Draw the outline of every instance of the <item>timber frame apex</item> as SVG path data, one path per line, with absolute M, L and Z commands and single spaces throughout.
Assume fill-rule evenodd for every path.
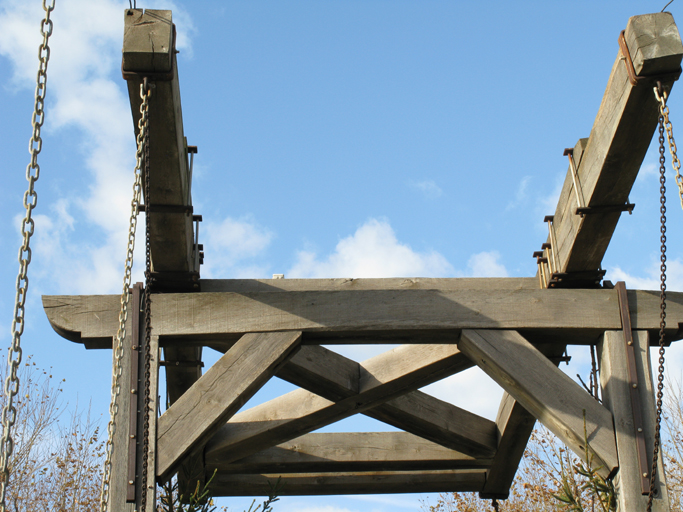
M 605 476 L 616 476 L 620 512 L 643 509 L 641 486 L 648 452 L 652 454 L 654 403 L 649 353 L 660 327 L 659 292 L 615 288 L 603 278 L 602 261 L 622 212 L 633 210 L 627 199 L 657 125 L 657 103 L 648 82 L 659 79 L 669 91 L 680 72 L 683 44 L 669 12 L 632 17 L 627 24 L 592 131 L 569 151 L 569 167 L 555 213 L 546 217 L 548 236 L 536 253 L 537 275 L 529 278 L 251 279 L 205 280 L 198 276 L 204 248 L 198 242 L 199 216 L 193 215 L 191 191 L 193 146 L 188 146 L 184 135 L 171 11 L 126 10 L 123 57 L 134 121 L 139 115 L 141 77 L 157 81 L 150 107 L 150 204 L 145 205 L 155 281 L 151 296 L 152 397 L 156 397 L 159 366 L 165 367 L 168 408 L 159 416 L 151 414 L 151 427 L 156 433 L 148 461 L 155 470 L 147 483 L 136 477 L 141 461 L 134 425 L 142 408 L 139 358 L 141 314 L 139 304 L 132 305 L 124 350 L 123 382 L 129 382 L 118 407 L 132 429 L 116 429 L 110 511 L 130 512 L 123 495 L 138 503 L 142 492 L 176 475 L 182 489 L 216 476 L 212 483 L 213 496 L 269 494 L 270 483 L 282 478 L 282 495 L 470 491 L 485 497 L 506 498 L 537 419 L 581 457 L 588 451 Z M 88 348 L 109 348 L 118 326 L 119 295 L 43 296 L 45 313 L 57 333 Z M 424 386 L 477 366 L 505 390 L 494 422 L 420 391 Z M 602 403 L 558 369 L 569 345 L 597 345 Z M 399 432 L 321 433 L 316 431 L 358 413 L 388 424 Z M 400 345 L 365 361 L 353 361 L 322 346 L 359 343 Z M 683 292 L 668 292 L 666 342 L 683 339 Z M 299 389 L 248 409 L 243 406 L 275 375 Z M 660 460 L 654 511 L 669 510 L 665 480 Z M 205 346 L 221 352 L 221 358 L 203 373 L 202 353 Z M 139 301 L 142 285 L 137 284 L 132 299 Z M 151 410 L 162 410 L 154 398 Z

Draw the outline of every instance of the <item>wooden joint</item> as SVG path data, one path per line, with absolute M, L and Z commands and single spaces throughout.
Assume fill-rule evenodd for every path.
M 174 24 L 172 26 L 172 42 L 171 53 L 172 51 L 171 65 L 169 71 L 159 72 L 137 71 L 132 71 L 124 69 L 124 62 L 122 58 L 121 70 L 123 79 L 127 81 L 138 81 L 142 82 L 146 78 L 149 82 L 166 81 L 172 81 L 175 75 L 174 66 L 176 60 L 174 56 L 176 52 L 176 28 Z

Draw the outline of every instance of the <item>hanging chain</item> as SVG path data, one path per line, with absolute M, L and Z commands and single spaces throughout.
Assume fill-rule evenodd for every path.
M 656 416 L 652 465 L 650 475 L 650 486 L 646 511 L 651 512 L 654 497 L 658 458 L 661 440 L 661 423 L 663 400 L 663 389 L 665 354 L 664 341 L 666 322 L 666 240 L 666 209 L 665 140 L 664 133 L 666 124 L 669 138 L 669 145 L 673 162 L 678 162 L 678 167 L 674 164 L 677 175 L 680 164 L 676 155 L 676 150 L 672 132 L 670 128 L 671 124 L 668 120 L 668 107 L 666 107 L 666 95 L 659 81 L 654 90 L 656 98 L 660 104 L 659 126 L 660 200 L 660 248 L 661 252 L 660 261 L 660 320 L 658 373 L 657 378 L 656 409 Z
M 12 340 L 8 356 L 9 375 L 7 377 L 4 388 L 6 401 L 2 411 L 2 452 L 0 458 L 0 511 L 5 512 L 6 508 L 5 502 L 7 486 L 10 475 L 10 460 L 15 445 L 11 433 L 17 414 L 13 401 L 19 390 L 20 383 L 17 373 L 22 358 L 21 339 L 25 326 L 25 304 L 29 282 L 27 273 L 31 258 L 30 239 L 34 232 L 34 221 L 31 214 L 37 203 L 37 194 L 35 190 L 35 183 L 39 178 L 40 169 L 37 159 L 42 147 L 41 128 L 45 119 L 44 105 L 47 83 L 47 71 L 50 54 L 49 39 L 53 30 L 53 23 L 50 16 L 55 7 L 55 0 L 49 5 L 43 0 L 43 8 L 46 16 L 41 22 L 41 34 L 43 38 L 38 50 L 39 66 L 36 81 L 34 108 L 32 116 L 32 135 L 29 142 L 29 151 L 31 158 L 26 170 L 26 177 L 29 184 L 23 199 L 23 204 L 26 211 L 21 227 L 23 240 L 18 255 L 20 265 L 16 283 L 15 305 L 11 328 Z
M 679 190 L 679 196 L 682 208 L 683 208 L 683 177 L 680 173 L 681 163 L 677 156 L 677 147 L 674 139 L 672 123 L 669 118 L 669 109 L 666 103 L 668 96 L 666 92 L 662 90 L 661 95 L 657 87 L 655 90 L 655 96 L 660 105 L 659 104 L 660 115 L 663 119 L 663 123 L 665 127 L 667 134 L 669 149 L 672 159 L 672 166 L 675 172 L 675 180 Z
M 141 85 L 140 96 L 142 100 L 140 111 L 141 116 L 138 122 L 138 129 L 135 174 L 135 179 L 133 187 L 133 198 L 131 202 L 131 212 L 130 216 L 122 294 L 120 299 L 121 307 L 119 315 L 119 325 L 117 333 L 114 339 L 114 367 L 112 377 L 111 399 L 110 406 L 110 419 L 107 429 L 108 437 L 106 445 L 106 459 L 104 465 L 103 477 L 100 500 L 100 512 L 106 512 L 108 508 L 114 436 L 116 429 L 116 418 L 118 411 L 118 398 L 121 390 L 120 379 L 122 372 L 123 342 L 126 336 L 126 323 L 128 318 L 135 238 L 137 223 L 137 217 L 141 195 L 141 176 L 145 142 L 148 131 L 149 93 L 145 94 Z
M 499 512 L 499 506 L 498 502 L 496 498 L 491 499 L 491 503 L 492 507 L 495 512 Z
M 149 438 L 150 434 L 149 430 L 150 424 L 149 418 L 150 414 L 151 350 L 151 288 L 152 284 L 151 267 L 150 228 L 149 216 L 150 210 L 150 186 L 149 127 L 147 127 L 145 143 L 145 176 L 144 199 L 146 208 L 145 219 L 146 262 L 145 275 L 144 315 L 145 321 L 145 329 L 144 370 L 145 383 L 143 423 L 142 479 L 142 491 L 140 512 L 145 512 L 147 503 Z M 142 88 L 147 91 L 147 95 L 151 94 L 151 89 L 145 77 Z

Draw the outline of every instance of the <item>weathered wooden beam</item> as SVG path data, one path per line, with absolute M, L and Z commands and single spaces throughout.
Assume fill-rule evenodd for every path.
M 551 339 L 556 342 L 585 344 L 593 342 L 606 330 L 617 330 L 622 328 L 616 290 L 461 289 L 428 290 L 365 290 L 270 293 L 215 293 L 159 294 L 152 297 L 153 330 L 163 344 L 178 341 L 212 345 L 224 343 L 228 346 L 246 332 L 267 332 L 289 330 L 303 330 L 307 343 L 330 343 L 357 342 L 362 338 L 368 343 L 394 341 L 403 335 L 422 343 L 419 337 L 426 336 L 426 342 L 449 342 L 458 329 L 517 329 L 533 341 Z M 109 347 L 118 324 L 119 296 L 43 296 L 43 305 L 52 326 L 62 337 L 94 347 Z M 659 331 L 659 292 L 629 290 L 628 295 L 634 329 Z M 668 341 L 679 339 L 679 323 L 683 323 L 683 293 L 669 292 L 667 313 Z
M 583 457 L 585 448 L 584 425 L 591 453 L 595 455 L 594 466 L 601 466 L 605 475 L 611 474 L 618 466 L 612 414 L 553 364 L 546 357 L 515 331 L 463 330 L 459 345 L 462 351 L 485 372 L 579 456 Z
M 453 345 L 421 345 L 399 347 L 364 362 L 358 380 L 358 394 L 336 402 L 325 399 L 313 393 L 299 389 L 236 415 L 221 428 L 206 445 L 205 459 L 222 460 L 227 463 L 237 460 L 264 449 L 313 431 L 391 399 L 407 391 L 411 391 L 471 366 L 466 357 Z
M 367 410 L 363 414 L 417 435 L 454 450 L 478 457 L 492 455 L 495 450 L 495 424 L 487 419 L 416 390 Z M 337 401 L 354 396 L 359 392 L 359 377 L 363 367 L 358 363 L 320 346 L 305 346 L 278 371 L 277 376 L 331 401 Z
M 619 460 L 619 470 L 614 480 L 617 492 L 618 510 L 622 512 L 634 512 L 646 509 L 647 495 L 641 494 L 641 483 L 642 473 L 639 463 L 634 414 L 633 404 L 630 396 L 632 381 L 628 371 L 629 361 L 627 354 L 627 347 L 623 331 L 608 331 L 598 346 L 598 352 L 600 359 L 600 381 L 603 394 L 603 403 L 614 415 L 616 442 Z M 633 336 L 634 361 L 633 367 L 637 381 L 641 410 L 637 412 L 643 421 L 641 427 L 645 436 L 646 474 L 651 472 L 654 441 L 655 400 L 650 362 L 647 333 L 634 331 Z M 661 455 L 658 462 L 657 479 L 655 485 L 656 492 L 652 510 L 658 512 L 669 512 L 669 502 Z
M 452 450 L 405 432 L 371 432 L 369 433 L 311 433 L 262 451 L 232 463 L 227 464 L 220 460 L 206 460 L 206 471 L 210 476 L 216 468 L 221 473 L 243 474 L 284 473 L 396 471 L 489 468 L 492 458 L 477 458 Z
M 213 496 L 267 496 L 280 478 L 279 495 L 327 495 L 360 494 L 414 493 L 431 492 L 475 492 L 481 489 L 485 479 L 485 470 L 454 470 L 399 472 L 384 471 L 361 473 L 337 472 L 331 473 L 284 474 L 240 475 L 217 473 L 211 487 Z
M 165 377 L 166 382 L 167 408 L 174 403 L 199 380 L 202 374 L 202 346 L 183 346 L 177 344 L 163 348 Z M 199 480 L 204 485 L 204 468 L 203 457 L 200 453 L 190 457 L 185 458 L 177 473 L 179 492 L 185 496 L 190 496 Z
M 274 373 L 276 369 L 298 346 L 301 336 L 300 332 L 253 334 L 245 335 L 225 354 L 184 394 L 159 418 L 157 432 L 157 460 L 156 467 L 157 475 L 162 481 L 166 480 L 184 457 L 193 451 L 206 440 L 250 398 L 261 388 Z
M 666 89 L 670 91 L 683 57 L 683 46 L 672 16 L 667 12 L 630 17 L 625 33 L 626 41 L 636 74 L 653 78 L 634 86 L 630 83 L 624 58 L 619 51 L 612 69 L 605 93 L 586 145 L 579 141 L 583 154 L 575 153 L 579 186 L 585 205 L 595 210 L 601 207 L 625 204 L 650 143 L 657 123 L 658 114 L 657 103 L 653 92 L 654 80 L 660 77 Z M 593 271 L 599 268 L 620 216 L 619 212 L 590 213 L 582 217 L 576 214 L 577 201 L 570 167 L 555 214 L 554 223 L 560 268 L 561 272 Z
M 186 274 L 197 271 L 193 254 L 193 229 L 187 149 L 184 133 L 178 74 L 174 43 L 175 39 L 171 11 L 159 10 L 125 9 L 124 20 L 123 61 L 122 67 L 127 83 L 136 136 L 138 131 L 137 123 L 140 117 L 140 86 L 145 75 L 154 86 L 149 102 L 150 165 L 150 208 L 145 204 L 146 215 L 150 223 L 150 245 L 153 270 L 157 275 L 157 282 L 161 287 L 169 280 L 167 274 Z M 179 281 L 186 281 L 186 289 L 191 289 L 194 284 L 189 276 Z
M 504 392 L 500 404 L 496 420 L 498 444 L 491 468 L 487 471 L 486 483 L 479 496 L 484 499 L 507 499 L 512 484 L 537 419 L 508 393 Z M 555 365 L 559 364 L 566 347 L 560 344 L 547 343 L 536 347 Z

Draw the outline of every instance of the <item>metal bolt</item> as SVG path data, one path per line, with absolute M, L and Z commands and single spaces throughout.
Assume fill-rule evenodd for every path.
M 643 472 L 643 477 L 646 478 L 647 478 L 648 474 L 645 472 L 644 474 Z
M 129 480 L 128 483 L 130 485 L 134 485 L 134 481 L 133 480 Z
M 643 429 L 639 427 L 637 430 L 640 434 L 641 433 L 643 432 Z
M 633 383 L 632 386 L 635 390 L 637 388 L 637 384 L 635 383 Z

